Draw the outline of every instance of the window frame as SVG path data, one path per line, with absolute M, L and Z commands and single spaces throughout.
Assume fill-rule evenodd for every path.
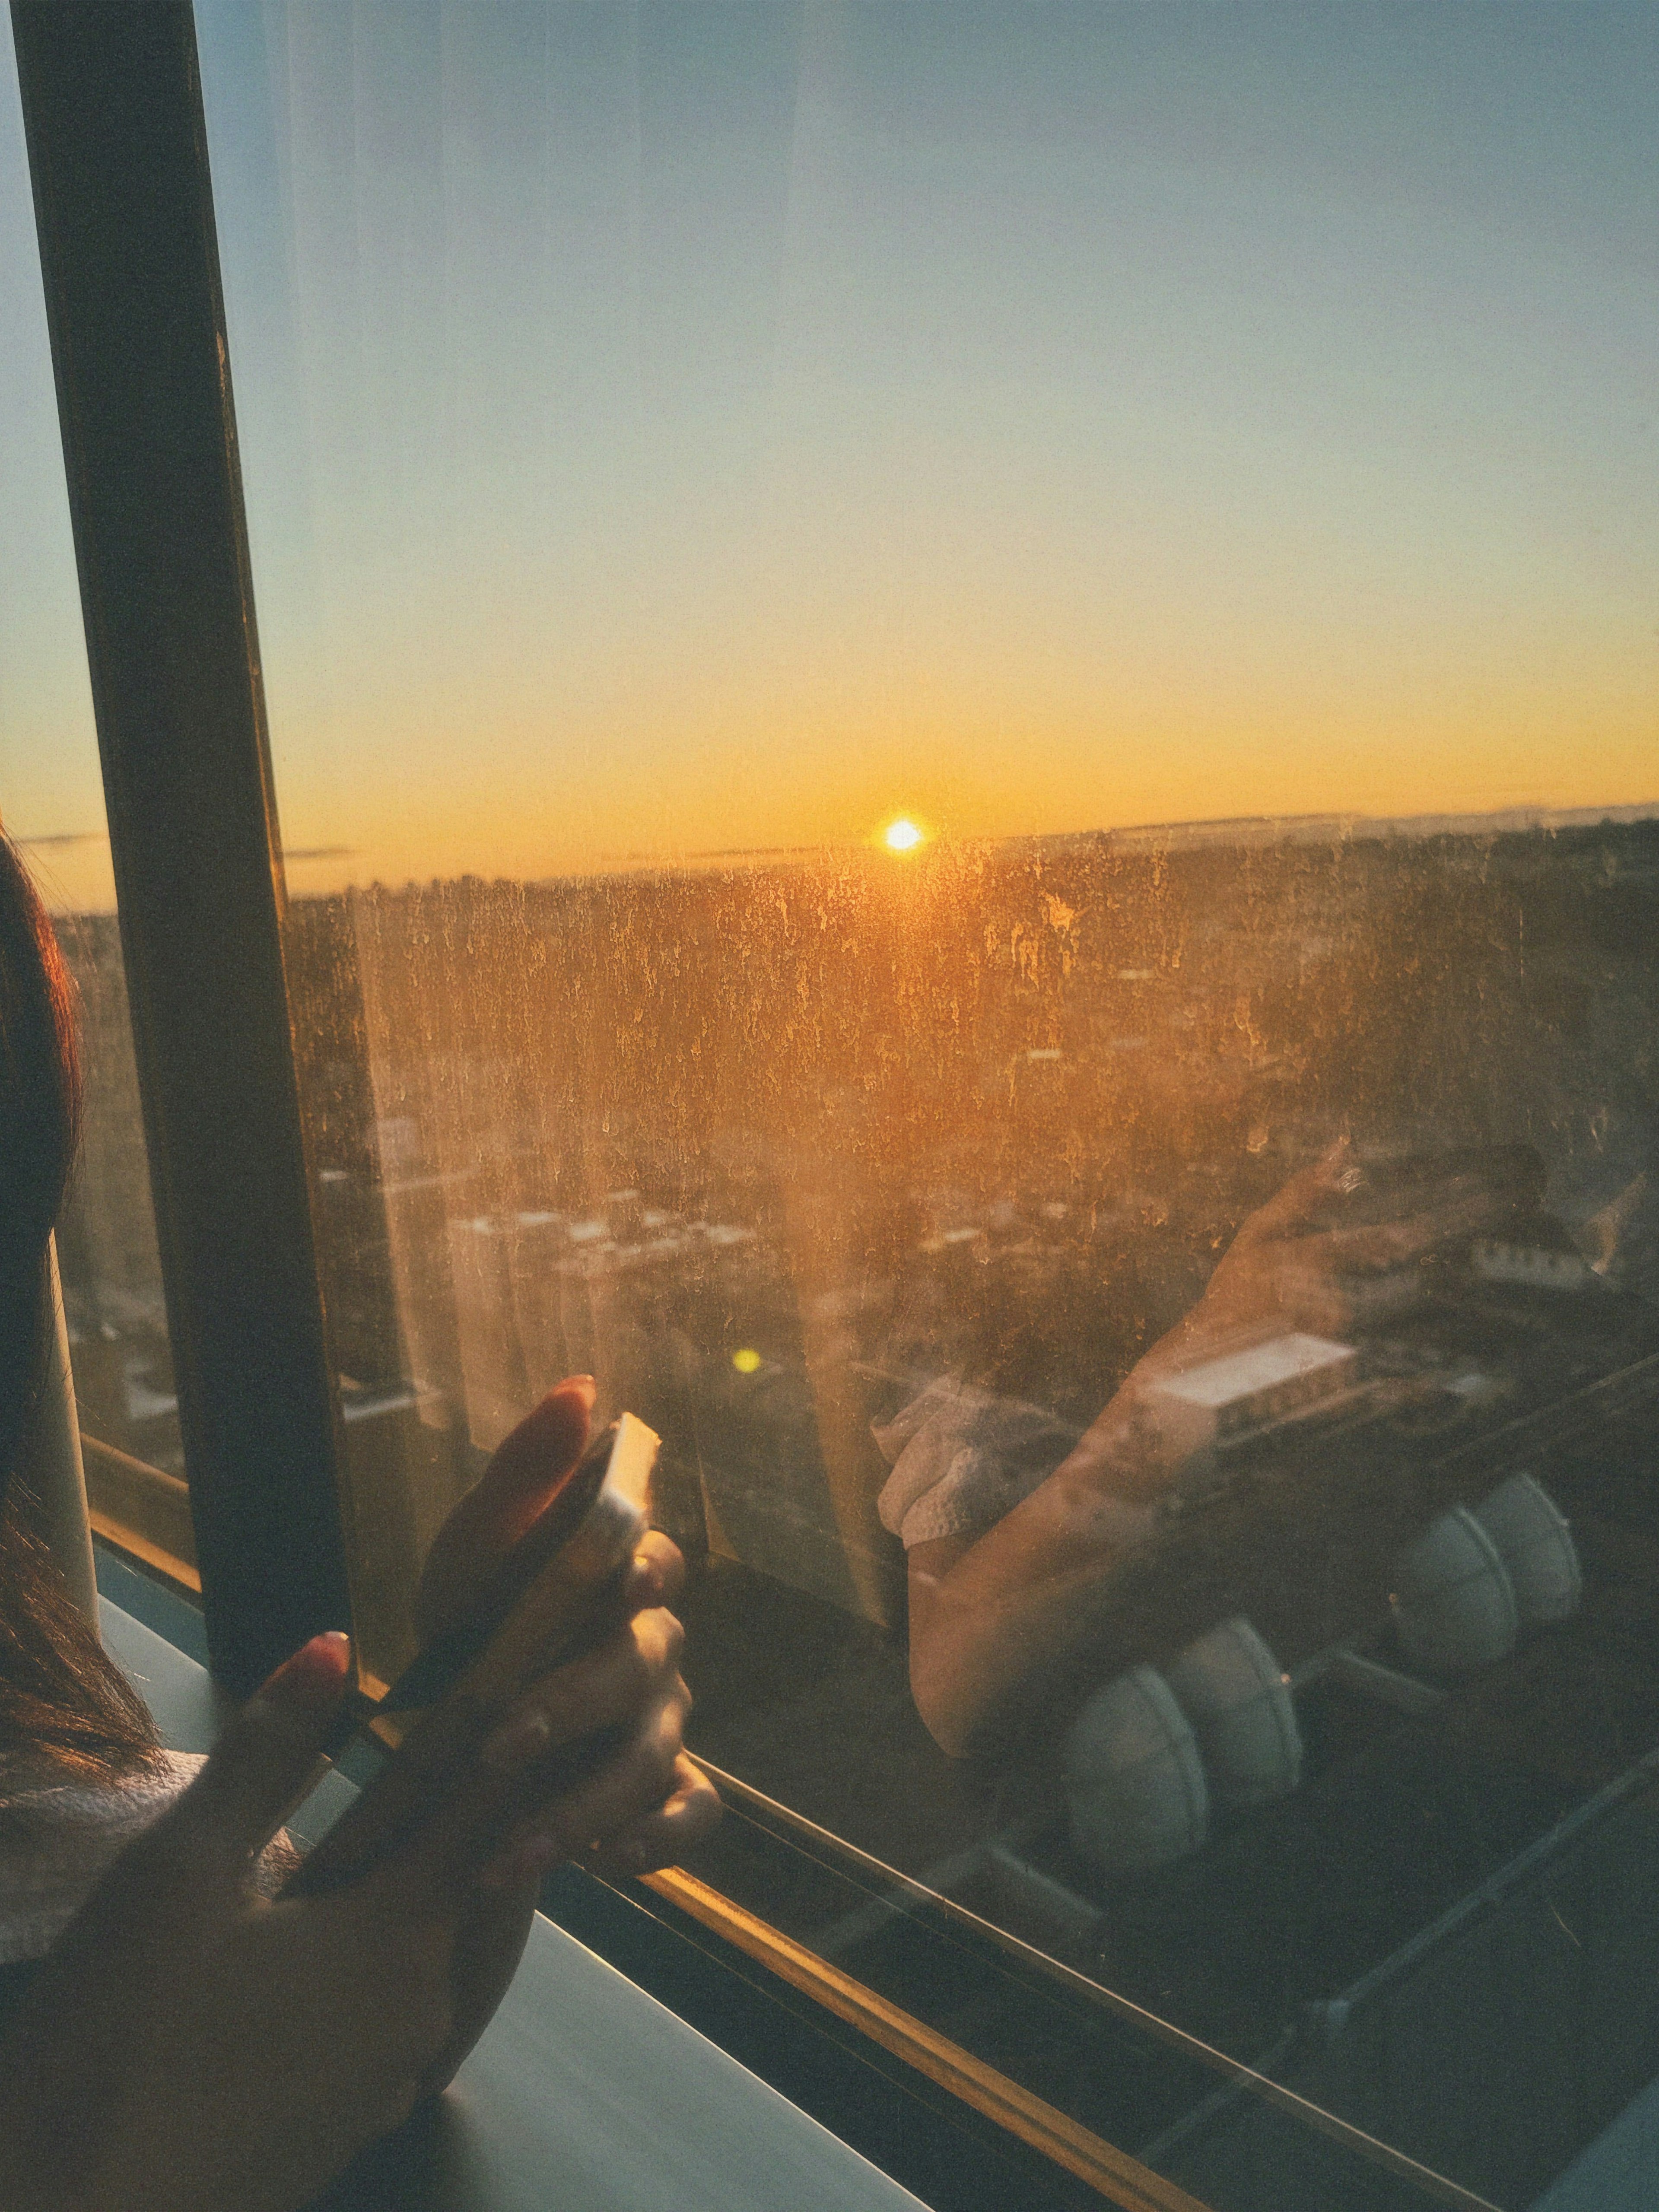
M 349 1620 L 337 1400 L 321 1299 L 281 938 L 284 898 L 193 18 L 188 0 L 15 0 L 13 24 L 140 1091 L 210 1653 L 216 1678 L 244 1694 L 307 1638 Z

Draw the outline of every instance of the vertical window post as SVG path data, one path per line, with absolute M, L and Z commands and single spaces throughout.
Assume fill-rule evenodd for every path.
M 100 749 L 210 1654 L 220 1678 L 243 1692 L 311 1632 L 346 1623 L 348 1599 L 336 1471 L 338 1413 L 320 1304 L 283 957 L 283 888 L 193 19 L 186 0 L 13 0 L 15 40 Z

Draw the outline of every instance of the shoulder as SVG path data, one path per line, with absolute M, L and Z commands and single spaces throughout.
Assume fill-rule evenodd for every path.
M 204 1763 L 199 1756 L 158 1750 L 129 1774 L 109 1779 L 91 1779 L 44 1760 L 17 1753 L 0 1762 L 0 1966 L 36 1958 L 46 1950 L 119 1850 L 155 1820 L 186 1787 Z

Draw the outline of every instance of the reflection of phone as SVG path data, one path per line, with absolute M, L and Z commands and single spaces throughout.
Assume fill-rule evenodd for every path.
M 504 1562 L 472 1614 L 426 1648 L 390 1689 L 374 1717 L 412 1717 L 387 1764 L 307 1858 L 288 1884 L 289 1893 L 318 1893 L 353 1879 L 416 1831 L 444 1800 L 462 1769 L 531 1677 L 576 1655 L 621 1620 L 622 1589 L 638 1541 L 646 1530 L 646 1498 L 659 1439 L 643 1422 L 625 1413 L 593 1443 Z

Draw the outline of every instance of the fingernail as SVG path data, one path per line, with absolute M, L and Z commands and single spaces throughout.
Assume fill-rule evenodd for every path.
M 348 1634 L 335 1630 L 313 1637 L 281 1668 L 272 1686 L 279 1686 L 286 1699 L 303 1705 L 317 1705 L 332 1699 L 341 1687 L 349 1669 L 350 1643 Z
M 510 1771 L 530 1763 L 545 1749 L 550 1739 L 550 1726 L 545 1716 L 538 1711 L 502 1727 L 487 1741 L 480 1755 L 481 1765 L 498 1771 Z

